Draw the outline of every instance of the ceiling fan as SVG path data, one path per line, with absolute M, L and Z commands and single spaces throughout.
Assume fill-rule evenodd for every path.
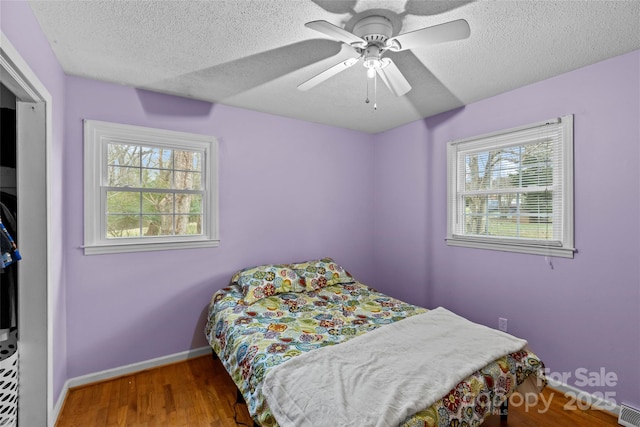
M 461 19 L 442 24 L 429 27 L 391 37 L 393 30 L 392 23 L 388 18 L 378 15 L 372 15 L 361 19 L 354 25 L 353 33 L 323 20 L 308 22 L 305 26 L 320 32 L 353 48 L 356 56 L 342 61 L 309 79 L 298 86 L 299 90 L 306 91 L 325 81 L 331 77 L 351 67 L 362 60 L 364 66 L 367 70 L 367 77 L 372 78 L 379 77 L 395 96 L 402 96 L 411 90 L 411 86 L 407 80 L 391 58 L 383 56 L 387 51 L 396 52 L 467 38 L 470 34 L 470 28 L 466 20 Z

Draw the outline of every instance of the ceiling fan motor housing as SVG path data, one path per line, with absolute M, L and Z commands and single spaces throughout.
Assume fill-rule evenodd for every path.
M 372 43 L 382 45 L 392 34 L 393 28 L 390 20 L 382 16 L 376 15 L 372 15 L 359 20 L 354 26 L 353 33 L 365 40 L 370 44 Z

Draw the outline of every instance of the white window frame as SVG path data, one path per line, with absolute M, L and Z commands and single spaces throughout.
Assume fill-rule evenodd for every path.
M 84 255 L 165 250 L 210 247 L 219 246 L 218 227 L 218 144 L 215 137 L 196 134 L 92 120 L 84 120 Z M 118 238 L 106 238 L 106 206 L 107 146 L 110 142 L 137 145 L 147 145 L 171 149 L 200 151 L 204 153 L 203 170 L 202 234 L 192 235 L 157 236 Z
M 447 143 L 447 232 L 446 243 L 451 246 L 485 249 L 569 258 L 573 258 L 575 252 L 574 243 L 573 142 L 573 115 L 566 115 L 561 117 L 511 129 L 469 138 L 454 141 Z M 559 123 L 561 127 L 561 141 L 558 148 L 562 151 L 558 159 L 559 164 L 554 166 L 554 171 L 561 171 L 561 173 L 554 172 L 554 180 L 561 179 L 561 192 L 559 201 L 562 205 L 562 211 L 560 215 L 554 215 L 554 226 L 557 221 L 561 221 L 560 241 L 537 241 L 515 238 L 461 234 L 456 234 L 456 224 L 461 220 L 463 210 L 457 209 L 458 204 L 464 202 L 459 192 L 459 183 L 464 182 L 464 171 L 459 171 L 458 153 L 465 150 L 464 145 L 482 146 L 482 151 L 486 151 L 503 146 L 505 138 L 517 140 L 518 136 L 537 128 L 542 129 L 546 126 Z

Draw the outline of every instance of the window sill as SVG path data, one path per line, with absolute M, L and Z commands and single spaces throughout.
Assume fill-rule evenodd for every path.
M 545 246 L 537 245 L 517 244 L 501 242 L 494 242 L 474 240 L 470 240 L 454 238 L 445 239 L 448 246 L 464 247 L 471 248 L 493 250 L 497 251 L 521 253 L 546 256 L 569 258 L 573 258 L 577 249 L 558 246 Z
M 186 241 L 142 243 L 119 243 L 96 245 L 86 245 L 81 247 L 84 249 L 84 255 L 95 255 L 121 253 L 142 252 L 199 248 L 210 247 L 219 247 L 219 240 L 193 240 L 191 241 Z

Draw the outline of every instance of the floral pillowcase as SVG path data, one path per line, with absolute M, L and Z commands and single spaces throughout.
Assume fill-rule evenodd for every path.
M 292 267 L 295 271 L 304 281 L 306 290 L 316 290 L 328 286 L 339 284 L 354 283 L 355 280 L 343 267 L 336 263 L 330 258 L 324 258 L 322 259 L 293 264 Z
M 254 267 L 241 270 L 234 274 L 231 282 L 239 286 L 243 295 L 243 301 L 245 305 L 249 305 L 263 298 L 281 293 L 296 292 L 302 292 L 310 290 L 315 290 L 328 286 L 355 282 L 352 276 L 342 267 L 329 258 L 322 259 L 293 264 L 273 264 Z
M 249 305 L 258 300 L 278 293 L 297 292 L 305 290 L 301 279 L 289 265 L 263 265 L 242 270 L 236 273 L 232 279 L 232 283 L 236 283 L 240 286 L 243 296 L 244 304 Z

